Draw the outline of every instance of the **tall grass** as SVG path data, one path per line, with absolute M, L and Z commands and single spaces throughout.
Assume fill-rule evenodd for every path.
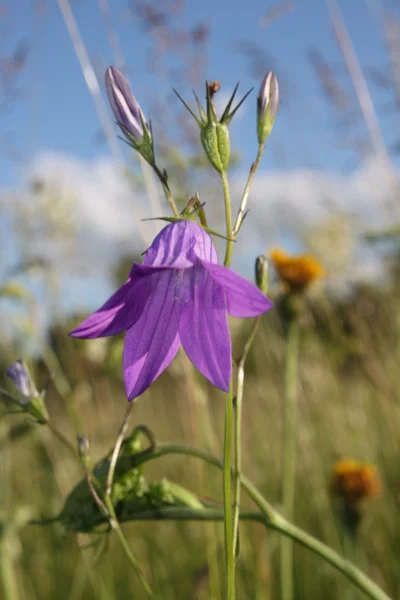
M 398 454 L 400 440 L 398 391 L 400 349 L 398 339 L 398 287 L 396 283 L 384 290 L 361 288 L 346 303 L 321 296 L 311 301 L 301 324 L 300 375 L 297 441 L 297 469 L 295 523 L 340 551 L 340 523 L 335 519 L 329 488 L 332 463 L 339 457 L 350 456 L 377 464 L 384 487 L 381 497 L 366 502 L 360 536 L 359 565 L 394 598 L 400 597 L 400 548 Z M 27 422 L 23 417 L 2 416 L 1 425 L 1 506 L 5 524 L 1 555 L 13 582 L 5 600 L 145 598 L 114 537 L 78 535 L 63 531 L 59 524 L 12 526 L 21 507 L 29 507 L 33 517 L 57 515 L 67 494 L 81 476 L 79 469 L 47 429 Z M 75 434 L 84 432 L 90 440 L 93 460 L 99 459 L 113 445 L 126 405 L 119 366 L 120 340 L 80 344 L 67 336 L 68 324 L 54 325 L 49 341 L 74 392 L 63 400 L 51 383 L 46 404 L 54 421 L 73 442 Z M 223 524 L 152 522 L 124 525 L 131 547 L 139 559 L 156 598 L 223 598 L 218 572 L 223 572 Z M 282 368 L 285 346 L 276 315 L 262 318 L 259 334 L 248 358 L 243 409 L 243 472 L 251 477 L 271 502 L 278 504 L 281 484 L 282 394 Z M 182 353 L 163 376 L 139 399 L 131 423 L 145 423 L 160 441 L 172 440 L 196 444 L 222 456 L 224 397 L 200 377 Z M 256 524 L 244 523 L 241 528 L 237 581 L 237 598 L 276 599 L 279 583 L 279 537 Z M 346 597 L 348 582 L 302 547 L 294 546 L 294 585 L 297 599 L 324 598 L 331 600 Z M 220 474 L 187 458 L 167 457 L 145 467 L 148 480 L 166 477 L 201 495 L 222 501 Z M 233 321 L 235 354 L 239 353 L 251 322 L 239 325 Z M 46 366 L 38 360 L 34 370 L 43 384 L 49 378 Z M 72 414 L 79 413 L 82 431 L 74 431 Z M 96 542 L 96 547 L 83 549 L 88 542 Z M 100 545 L 107 542 L 108 548 L 99 553 Z M 244 495 L 243 506 L 250 506 Z M 363 597 L 355 590 L 353 597 Z

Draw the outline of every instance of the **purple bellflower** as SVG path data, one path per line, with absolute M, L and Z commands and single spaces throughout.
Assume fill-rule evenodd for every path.
M 123 361 L 125 387 L 127 396 L 131 400 L 143 393 L 171 362 L 182 345 L 190 360 L 210 382 L 224 391 L 228 391 L 232 367 L 230 335 L 228 325 L 227 313 L 235 317 L 253 317 L 261 314 L 272 308 L 272 302 L 254 285 L 224 266 L 219 265 L 215 248 L 210 235 L 196 222 L 189 220 L 181 220 L 168 225 L 159 233 L 146 253 L 142 264 L 134 263 L 127 281 L 102 307 L 86 319 L 70 335 L 79 338 L 95 338 L 116 334 L 126 330 Z

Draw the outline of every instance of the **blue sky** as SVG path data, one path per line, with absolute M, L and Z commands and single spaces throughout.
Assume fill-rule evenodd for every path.
M 238 43 L 246 39 L 255 42 L 271 56 L 271 64 L 266 64 L 264 69 L 274 68 L 282 82 L 282 105 L 273 143 L 284 150 L 284 158 L 276 159 L 274 152 L 267 153 L 264 168 L 282 169 L 311 168 L 338 170 L 347 165 L 356 166 L 356 161 L 346 149 L 337 147 L 334 114 L 324 99 L 306 55 L 310 48 L 315 47 L 338 68 L 339 76 L 347 89 L 351 89 L 334 36 L 325 1 L 292 2 L 295 7 L 266 28 L 259 24 L 273 2 L 258 0 L 232 2 L 188 0 L 184 11 L 176 17 L 176 27 L 187 26 L 203 21 L 209 25 L 211 33 L 206 78 L 221 80 L 224 90 L 230 90 L 239 79 L 242 92 L 259 83 L 251 74 L 248 61 L 238 50 Z M 13 130 L 27 160 L 43 149 L 51 149 L 90 159 L 108 152 L 107 146 L 94 144 L 94 135 L 99 129 L 99 121 L 58 6 L 57 2 L 47 2 L 45 10 L 36 15 L 30 0 L 10 1 L 3 3 L 8 8 L 1 20 L 9 33 L 5 46 L 11 49 L 18 39 L 26 39 L 30 47 L 28 62 L 22 81 L 25 99 L 17 104 L 5 124 L 3 117 L 0 127 Z M 129 3 L 125 0 L 110 1 L 115 29 L 121 44 L 134 90 L 144 104 L 155 92 L 159 101 L 168 96 L 168 82 L 146 72 L 145 57 L 151 42 L 138 21 L 127 17 Z M 363 67 L 382 66 L 387 62 L 382 31 L 377 18 L 379 5 L 375 2 L 353 0 L 341 3 L 342 14 Z M 71 2 L 80 32 L 98 71 L 114 61 L 97 0 Z M 239 144 L 244 156 L 251 160 L 254 143 L 254 91 L 239 125 L 233 129 L 233 142 Z M 20 174 L 9 161 L 0 156 L 0 175 L 5 182 Z M 378 106 L 385 99 L 381 91 L 371 84 L 370 91 Z M 393 143 L 390 120 L 382 123 L 387 142 Z M 190 90 L 180 89 L 189 99 Z
M 255 77 L 249 61 L 238 49 L 244 41 L 257 45 L 266 56 L 261 71 L 275 70 L 281 85 L 281 107 L 252 195 L 252 209 L 233 266 L 250 276 L 254 257 L 278 241 L 291 249 L 301 249 L 302 239 L 289 223 L 290 219 L 307 227 L 317 218 L 329 216 L 324 201 L 334 196 L 341 208 L 366 216 L 369 225 L 391 219 L 382 212 L 382 170 L 350 149 L 346 136 L 368 136 L 356 100 L 352 105 L 352 123 L 339 131 L 337 114 L 326 100 L 307 56 L 310 49 L 316 48 L 334 68 L 341 86 L 354 101 L 354 91 L 333 31 L 326 2 L 319 0 L 273 2 L 269 0 L 242 1 L 170 0 L 169 5 L 180 4 L 185 7 L 171 18 L 175 30 L 190 29 L 202 21 L 210 30 L 204 75 L 209 80 L 220 79 L 225 98 L 239 79 L 242 95 L 252 86 L 256 88 L 231 126 L 232 147 L 240 150 L 244 165 L 234 174 L 236 195 L 256 151 L 255 108 L 256 92 L 262 76 Z M 94 307 L 111 289 L 101 265 L 109 266 L 107 258 L 121 251 L 133 253 L 134 234 L 130 232 L 132 192 L 112 167 L 109 147 L 97 139 L 101 125 L 57 1 L 6 0 L 0 4 L 1 64 L 22 39 L 29 47 L 27 64 L 18 81 L 20 97 L 7 114 L 0 114 L 0 138 L 11 136 L 20 155 L 18 160 L 12 160 L 0 150 L 0 190 L 21 190 L 28 173 L 35 172 L 77 184 L 82 194 L 77 219 L 83 222 L 79 254 L 87 253 L 92 274 L 91 285 L 80 271 L 71 271 L 62 293 L 63 307 L 71 310 L 74 306 Z M 374 84 L 370 76 L 371 67 L 383 68 L 386 74 L 389 62 L 383 27 L 383 3 L 378 0 L 352 0 L 339 3 L 351 39 L 364 72 L 386 144 L 397 142 L 397 114 L 390 107 L 391 95 Z M 156 100 L 160 106 L 171 101 L 171 83 L 175 85 L 186 99 L 192 102 L 190 86 L 183 81 L 172 81 L 163 73 L 154 74 L 149 71 L 147 58 L 154 43 L 138 18 L 132 18 L 129 0 L 107 0 L 133 89 L 146 113 Z M 70 0 L 74 17 L 103 89 L 103 70 L 115 61 L 99 6 L 105 0 Z M 279 4 L 294 7 L 266 28 L 261 22 L 268 10 Z M 158 128 L 166 128 L 172 137 L 177 137 L 162 109 L 152 116 L 156 141 Z M 6 232 L 2 248 L 8 264 L 18 259 L 12 238 Z M 168 67 L 185 65 L 185 52 L 163 64 Z M 399 18 L 400 9 L 393 0 L 387 0 L 384 6 Z M 145 3 L 156 7 L 168 4 L 167 0 L 154 1 Z M 384 197 L 391 197 L 394 188 L 387 184 Z M 129 162 L 133 164 L 122 143 L 117 141 Z M 203 84 L 200 80 L 198 92 L 203 97 Z M 118 135 L 116 126 L 111 122 L 114 134 Z M 148 208 L 144 207 L 144 216 L 149 216 Z M 111 113 L 105 104 L 110 121 Z

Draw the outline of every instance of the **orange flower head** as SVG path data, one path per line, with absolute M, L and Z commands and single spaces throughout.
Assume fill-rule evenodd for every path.
M 302 291 L 316 280 L 326 276 L 326 272 L 323 266 L 319 263 L 317 259 L 310 255 L 291 256 L 282 250 L 275 248 L 270 251 L 270 257 L 280 279 L 293 291 Z
M 334 494 L 339 497 L 350 507 L 356 507 L 360 501 L 366 498 L 377 496 L 381 491 L 381 485 L 377 469 L 374 465 L 366 463 L 361 463 L 351 459 L 344 459 L 335 463 L 333 467 L 333 473 L 331 487 Z

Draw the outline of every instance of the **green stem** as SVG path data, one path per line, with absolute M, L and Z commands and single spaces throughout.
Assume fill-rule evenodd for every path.
M 224 199 L 225 210 L 226 232 L 226 248 L 224 261 L 224 265 L 229 268 L 232 258 L 233 244 L 232 217 L 231 200 L 230 189 L 227 175 L 226 171 L 222 171 L 220 174 L 223 187 Z
M 329 563 L 351 581 L 372 600 L 391 600 L 389 596 L 358 568 L 341 556 L 334 550 L 289 522 L 272 507 L 257 489 L 245 476 L 241 474 L 241 481 L 243 488 L 249 497 L 258 507 L 264 516 L 266 526 L 279 532 L 304 546 Z M 195 457 L 223 470 L 223 463 L 217 458 L 205 451 L 188 445 L 180 444 L 159 444 L 152 449 L 130 457 L 121 457 L 118 462 L 126 460 L 130 466 L 135 467 L 148 461 L 156 459 L 162 456 L 177 454 Z
M 194 508 L 183 506 L 175 507 L 164 507 L 138 511 L 137 509 L 131 514 L 125 511 L 123 521 L 160 520 L 170 520 L 183 521 L 187 520 L 198 521 L 220 521 L 224 520 L 224 511 L 220 508 L 215 507 L 211 508 Z M 240 513 L 240 519 L 246 521 L 253 521 L 265 524 L 265 518 L 262 513 L 257 511 L 245 510 Z
M 111 456 L 109 469 L 107 477 L 106 492 L 106 496 L 111 496 L 113 481 L 114 474 L 116 465 L 120 451 L 127 428 L 130 415 L 133 408 L 133 401 L 128 403 L 128 404 L 119 432 L 113 451 Z
M 290 318 L 287 324 L 285 358 L 284 414 L 283 449 L 283 455 L 282 474 L 283 478 L 282 493 L 282 503 L 284 516 L 291 522 L 294 518 L 296 463 L 296 423 L 297 401 L 298 344 L 299 332 L 297 317 L 295 316 Z M 281 566 L 280 573 L 281 585 L 280 594 L 281 600 L 293 600 L 293 545 L 291 539 L 283 538 L 280 545 Z
M 168 201 L 175 217 L 179 218 L 179 212 L 172 194 L 169 187 L 166 176 L 160 170 L 156 164 L 153 164 L 153 169 L 160 181 L 166 198 Z
M 259 144 L 257 156 L 250 169 L 249 175 L 244 189 L 240 207 L 238 213 L 233 230 L 233 235 L 236 236 L 240 228 L 244 218 L 250 189 L 256 172 L 261 161 L 264 151 L 265 147 L 265 143 L 261 143 L 263 144 Z
M 11 557 L 6 546 L 6 540 L 4 535 L 3 540 L 0 540 L 0 570 L 3 593 L 4 593 L 4 600 L 18 600 L 19 596 L 18 589 Z
M 256 334 L 261 317 L 257 317 L 254 321 L 248 338 L 246 342 L 241 356 L 238 362 L 236 399 L 235 410 L 235 467 L 234 471 L 235 475 L 233 525 L 233 547 L 236 551 L 238 541 L 239 529 L 240 498 L 241 486 L 241 466 L 242 462 L 241 441 L 242 405 L 244 389 L 244 372 L 246 360 Z
M 148 583 L 144 577 L 142 573 L 138 562 L 132 553 L 130 549 L 127 541 L 121 529 L 117 519 L 112 501 L 109 495 L 105 495 L 105 503 L 109 512 L 111 518 L 110 523 L 112 527 L 116 532 L 127 557 L 135 573 L 139 579 L 143 586 L 148 596 L 152 596 L 152 592 L 150 587 Z
M 224 450 L 223 471 L 223 486 L 224 508 L 225 555 L 226 559 L 227 577 L 227 600 L 234 600 L 235 596 L 235 562 L 234 560 L 235 550 L 233 543 L 231 485 L 233 423 L 233 407 L 232 382 L 230 382 L 230 389 L 226 396 L 225 415 Z
M 46 424 L 52 433 L 68 450 L 75 460 L 79 462 L 79 457 L 77 449 L 73 446 L 71 442 L 56 428 L 48 421 L 47 420 Z

